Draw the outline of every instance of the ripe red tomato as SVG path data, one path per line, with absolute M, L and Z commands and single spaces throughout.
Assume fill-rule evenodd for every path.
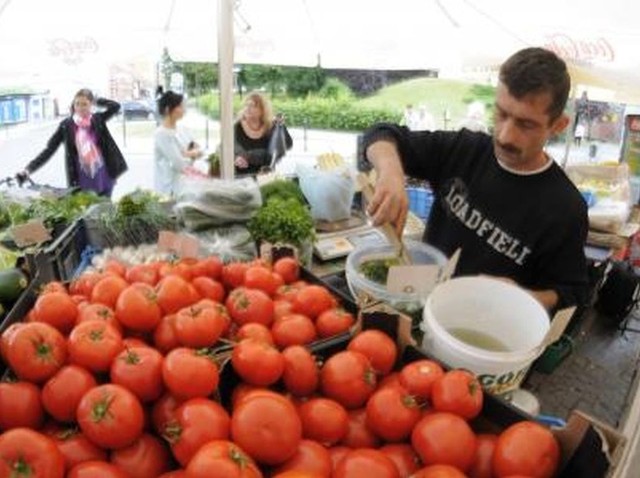
M 483 392 L 480 384 L 475 375 L 465 370 L 453 370 L 447 372 L 433 384 L 431 400 L 434 408 L 437 411 L 450 412 L 469 420 L 474 418 L 480 414 L 483 402 Z
M 409 437 L 415 425 L 420 419 L 422 415 L 420 407 L 414 398 L 405 391 L 398 388 L 389 387 L 376 391 L 369 399 L 366 406 L 367 426 L 377 435 L 387 442 L 397 442 L 402 441 Z
M 376 376 L 367 357 L 360 353 L 346 350 L 331 356 L 324 365 L 321 371 L 321 385 L 323 392 L 326 396 L 339 402 L 347 408 L 355 409 L 362 406 L 374 392 L 376 387 Z
M 14 323 L 7 327 L 0 337 L 0 357 L 6 362 L 8 362 L 8 355 L 9 345 L 11 341 L 13 336 L 17 330 L 23 326 L 26 321 L 24 322 L 18 322 Z
M 332 463 L 332 471 L 335 471 L 337 465 L 346 455 L 351 449 L 345 446 L 334 446 L 328 449 Z
M 500 434 L 496 443 L 493 458 L 493 470 L 496 477 L 504 478 L 510 475 L 525 475 L 537 478 L 549 478 L 555 475 L 558 466 L 560 455 L 560 449 L 557 441 L 551 432 L 542 425 L 529 421 L 523 421 L 510 426 Z
M 274 347 L 264 342 L 253 339 L 244 339 L 234 347 L 231 360 L 234 369 L 241 378 L 246 382 L 252 385 L 263 386 L 268 386 L 278 381 L 284 372 L 284 359 L 281 353 Z
M 151 421 L 153 428 L 157 434 L 161 435 L 163 434 L 168 423 L 175 420 L 175 412 L 182 402 L 176 399 L 173 395 L 167 393 L 154 403 L 151 413 Z
M 177 471 L 172 471 L 161 475 L 157 478 L 192 478 L 192 476 L 186 473 L 188 472 L 181 470 L 175 470 Z
M 15 428 L 0 435 L 0 474 L 3 478 L 16 476 L 16 470 L 29 470 L 29 476 L 41 478 L 64 478 L 64 459 L 53 440 L 46 436 L 26 428 Z
M 398 388 L 408 393 L 408 390 L 400 384 L 400 374 L 397 372 L 393 372 L 388 375 L 384 377 L 379 381 L 377 390 L 380 390 L 384 388 Z M 415 395 L 411 394 L 416 400 L 419 397 L 415 397 Z
M 156 350 L 150 347 L 133 347 L 122 351 L 112 362 L 110 370 L 110 378 L 112 383 L 120 385 L 126 388 L 130 391 L 143 403 L 151 402 L 159 398 L 162 394 L 164 390 L 164 385 L 162 373 L 163 356 Z
M 333 400 L 325 398 L 312 398 L 300 405 L 298 412 L 303 428 L 303 436 L 308 439 L 316 441 L 326 446 L 330 446 L 336 444 L 346 436 L 349 428 L 349 416 L 345 408 L 340 404 Z
M 11 368 L 20 379 L 38 384 L 47 380 L 55 374 L 65 363 L 67 354 L 67 349 L 64 338 L 60 332 L 49 324 L 38 322 L 30 322 L 16 329 L 10 336 L 7 346 L 7 360 Z
M 378 448 L 380 444 L 380 440 L 370 429 L 366 424 L 366 410 L 363 408 L 355 410 L 348 411 L 349 420 L 347 433 L 341 441 L 340 444 L 353 449 L 364 448 Z
M 331 457 L 327 449 L 319 443 L 309 440 L 301 440 L 297 451 L 291 458 L 280 465 L 274 470 L 273 474 L 279 476 L 283 473 L 297 471 L 314 478 L 331 478 L 332 470 L 332 464 Z
M 116 305 L 120 293 L 126 289 L 129 285 L 122 277 L 115 275 L 106 275 L 95 284 L 92 289 L 90 299 L 91 303 L 100 303 L 114 309 Z
M 190 307 L 181 309 L 175 316 L 174 325 L 175 335 L 181 345 L 186 347 L 199 348 L 213 346 L 219 339 L 226 327 L 226 318 L 221 315 L 217 308 L 200 305 L 197 304 Z
M 271 329 L 275 343 L 280 348 L 284 348 L 293 345 L 306 345 L 316 340 L 317 336 L 316 329 L 311 319 L 304 315 L 294 313 L 283 317 L 273 324 Z
M 85 368 L 93 372 L 104 372 L 108 371 L 114 358 L 119 354 L 123 347 L 121 334 L 114 328 L 109 325 L 105 322 L 89 321 L 77 325 L 71 332 L 68 339 L 68 349 L 70 362 Z
M 411 394 L 424 400 L 429 400 L 431 397 L 433 385 L 438 379 L 444 375 L 444 371 L 440 365 L 434 361 L 425 359 L 412 362 L 404 366 L 400 372 L 399 383 Z
M 277 288 L 281 285 L 280 278 L 276 278 L 272 272 L 272 271 L 265 267 L 261 266 L 250 266 L 245 272 L 243 285 L 250 289 L 259 289 L 271 296 L 275 295 Z
M 319 369 L 314 358 L 311 354 L 305 347 L 298 345 L 293 345 L 282 350 L 282 356 L 284 360 L 284 370 L 282 376 L 283 382 L 287 391 L 296 396 L 301 397 L 309 396 L 315 392 L 319 383 Z
M 222 281 L 227 290 L 231 290 L 241 286 L 244 281 L 244 277 L 246 270 L 250 267 L 247 263 L 241 262 L 232 262 L 223 266 L 222 273 Z
M 78 314 L 78 306 L 72 298 L 66 292 L 52 292 L 40 295 L 35 303 L 33 311 L 35 321 L 46 323 L 58 329 L 61 333 L 66 334 L 72 329 L 76 322 Z
M 380 451 L 393 461 L 397 468 L 401 477 L 408 477 L 413 475 L 420 467 L 420 461 L 417 455 L 411 446 L 407 444 L 388 444 L 381 447 Z
M 128 447 L 115 450 L 111 453 L 111 463 L 125 471 L 130 478 L 145 478 L 156 477 L 165 472 L 171 470 L 171 461 L 169 452 L 163 443 L 157 438 L 149 434 L 143 434 L 141 437 Z
M 116 318 L 115 313 L 111 308 L 102 304 L 88 304 L 79 310 L 79 316 L 78 314 L 77 324 L 91 320 L 104 321 L 122 333 L 122 326 Z
M 278 288 L 274 297 L 275 300 L 279 300 L 291 303 L 291 307 L 293 307 L 293 303 L 298 292 L 304 286 L 300 285 L 288 284 L 284 284 Z
M 0 430 L 6 430 L 23 427 L 37 430 L 41 427 L 44 416 L 43 408 L 41 402 L 40 389 L 34 384 L 27 382 L 0 382 Z
M 456 468 L 452 466 L 439 464 L 435 465 L 428 466 L 417 471 L 412 477 L 417 478 L 466 478 L 466 475 Z
M 154 330 L 159 323 L 163 314 L 157 302 L 155 292 L 150 284 L 137 283 L 128 287 L 121 292 L 116 303 L 115 314 L 118 321 L 125 327 L 133 331 L 144 332 L 148 332 Z
M 239 287 L 230 292 L 225 303 L 230 316 L 237 324 L 242 325 L 252 322 L 260 323 L 266 326 L 270 326 L 273 322 L 274 308 L 273 300 L 263 291 L 256 289 L 250 289 L 243 287 Z
M 156 288 L 158 304 L 165 314 L 173 314 L 177 312 L 182 308 L 190 306 L 198 300 L 199 296 L 195 289 L 191 284 L 181 277 L 175 275 L 171 275 L 161 279 Z
M 476 456 L 477 442 L 475 435 L 465 420 L 458 416 L 450 413 L 440 412 L 435 412 L 423 417 L 415 426 L 411 438 L 411 443 L 425 465 L 440 464 L 452 465 L 465 473 L 472 465 Z
M 223 264 L 219 258 L 215 256 L 210 256 L 198 261 L 191 268 L 192 275 L 194 278 L 201 277 L 205 277 L 216 281 L 220 279 L 222 274 Z
M 351 327 L 355 324 L 355 319 L 353 315 L 341 308 L 332 308 L 321 313 L 316 320 L 316 326 L 318 334 L 321 338 L 326 338 L 341 334 L 349 331 Z
M 291 257 L 284 257 L 279 259 L 274 263 L 273 267 L 273 271 L 281 276 L 286 284 L 291 284 L 299 279 L 300 267 L 298 262 L 295 258 Z
M 235 341 L 241 341 L 245 339 L 250 338 L 267 343 L 271 345 L 274 345 L 273 337 L 269 328 L 264 325 L 257 323 L 249 323 L 240 327 L 237 331 L 235 335 Z
M 51 425 L 46 427 L 43 431 L 47 436 L 53 439 L 58 449 L 64 458 L 65 468 L 68 471 L 76 465 L 83 462 L 95 460 L 100 461 L 106 461 L 108 457 L 106 452 L 89 441 L 80 431 L 75 428 L 62 428 L 55 425 Z
M 218 302 L 223 302 L 225 298 L 225 290 L 222 283 L 208 277 L 197 277 L 192 280 L 192 284 L 202 299 L 209 299 Z
M 105 384 L 93 388 L 82 397 L 77 410 L 77 418 L 78 424 L 85 435 L 91 442 L 103 448 L 114 449 L 125 447 L 133 443 L 142 434 L 144 423 L 144 413 L 141 405 L 137 398 L 129 391 L 121 386 L 113 384 Z
M 295 455 L 302 437 L 302 425 L 295 408 L 287 399 L 273 395 L 257 395 L 253 398 L 242 401 L 233 412 L 231 419 L 231 431 L 232 441 L 237 444 L 258 462 L 270 465 L 276 465 L 281 464 Z
M 225 440 L 229 438 L 230 430 L 230 417 L 222 406 L 212 400 L 201 398 L 195 398 L 182 403 L 175 411 L 174 417 L 165 427 L 163 434 L 170 444 L 174 456 L 182 466 L 186 467 L 193 456 L 203 445 L 212 440 Z
M 155 346 L 161 353 L 166 354 L 175 348 L 179 347 L 180 345 L 176 335 L 174 326 L 175 322 L 175 314 L 170 314 L 163 317 L 153 333 L 153 342 Z
M 218 385 L 219 379 L 219 374 L 217 366 L 211 358 L 206 353 L 186 348 L 178 348 L 171 351 L 164 359 L 162 371 L 164 383 L 170 392 L 180 399 L 186 399 L 200 397 L 207 397 L 215 390 Z
M 336 478 L 365 477 L 369 476 L 379 478 L 400 478 L 400 475 L 393 461 L 380 451 L 371 449 L 350 450 L 338 464 L 333 475 Z
M 128 474 L 125 471 L 114 465 L 106 462 L 98 461 L 87 461 L 74 466 L 68 474 L 66 478 L 130 478 Z
M 69 288 L 69 294 L 75 294 L 82 295 L 88 298 L 91 297 L 92 290 L 96 283 L 106 276 L 102 273 L 96 272 L 85 272 L 76 279 L 71 282 Z
M 318 285 L 307 285 L 299 290 L 294 299 L 294 311 L 308 316 L 313 319 L 317 318 L 324 311 L 337 307 L 337 301 L 326 287 Z
M 108 259 L 105 263 L 102 269 L 106 273 L 108 273 L 122 277 L 124 277 L 126 272 L 126 268 L 124 264 L 117 260 L 113 259 Z
M 476 454 L 473 465 L 468 472 L 469 478 L 493 478 L 493 465 L 492 461 L 496 443 L 498 438 L 497 435 L 489 434 L 479 434 L 477 437 L 477 447 Z
M 42 402 L 45 409 L 53 418 L 60 422 L 73 422 L 76 418 L 76 409 L 83 395 L 88 391 L 97 385 L 94 376 L 85 369 L 76 365 L 68 365 L 63 367 L 51 378 L 46 383 L 42 389 Z
M 386 375 L 393 369 L 397 356 L 397 347 L 394 341 L 386 334 L 378 330 L 365 330 L 354 337 L 350 342 L 347 349 L 352 351 L 359 352 L 366 356 L 369 360 L 373 368 L 378 375 Z
M 144 283 L 152 286 L 156 285 L 159 279 L 158 271 L 154 267 L 147 264 L 141 264 L 137 265 L 134 265 L 128 268 L 125 274 L 125 280 L 131 284 L 136 283 Z
M 191 261 L 186 261 L 182 260 L 178 262 L 164 263 L 159 267 L 158 273 L 161 279 L 172 276 L 178 277 L 186 281 L 190 281 L 193 278 L 191 269 L 192 265 Z
M 186 470 L 188 478 L 228 478 L 232 477 L 243 478 L 262 478 L 262 474 L 251 457 L 238 446 L 230 441 L 222 440 L 211 441 L 200 448 L 189 463 Z

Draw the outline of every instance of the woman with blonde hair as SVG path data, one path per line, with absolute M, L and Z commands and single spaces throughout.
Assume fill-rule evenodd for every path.
M 237 175 L 255 174 L 265 167 L 269 167 L 274 162 L 284 155 L 286 150 L 290 149 L 293 143 L 292 139 L 284 124 L 284 120 L 281 115 L 274 117 L 271 104 L 267 98 L 257 92 L 251 92 L 244 101 L 243 107 L 234 126 L 235 146 L 235 170 Z

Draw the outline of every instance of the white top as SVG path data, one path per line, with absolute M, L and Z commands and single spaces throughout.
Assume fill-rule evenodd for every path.
M 179 180 L 184 168 L 190 164 L 190 160 L 182 154 L 187 151 L 189 144 L 193 139 L 188 132 L 181 128 L 171 129 L 162 125 L 157 128 L 155 133 L 154 148 L 154 186 L 156 191 L 162 194 L 174 196 L 176 195 Z

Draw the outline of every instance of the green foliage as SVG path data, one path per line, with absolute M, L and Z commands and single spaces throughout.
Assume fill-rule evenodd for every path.
M 305 198 L 298 184 L 292 180 L 282 179 L 278 179 L 265 184 L 260 187 L 261 194 L 264 205 L 271 199 L 275 197 L 285 200 L 290 199 L 296 200 L 302 204 L 306 203 Z
M 185 90 L 192 96 L 196 96 L 212 90 L 216 88 L 218 83 L 218 71 L 217 64 L 214 63 L 190 62 L 175 63 L 176 68 L 181 71 L 184 76 L 185 82 Z
M 294 199 L 282 199 L 274 197 L 261 207 L 257 213 L 249 222 L 247 226 L 256 242 L 266 241 L 273 243 L 289 243 L 299 247 L 315 237 L 314 225 L 309 208 Z
M 175 69 L 175 65 L 171 57 L 167 48 L 165 47 L 162 54 L 160 62 L 160 69 L 162 76 L 164 84 L 168 87 L 170 83 L 171 75 Z
M 295 97 L 301 97 L 320 90 L 324 84 L 326 79 L 326 72 L 320 68 L 287 67 L 268 65 L 244 65 L 238 74 L 238 81 L 245 93 L 250 90 L 258 90 L 267 89 L 271 96 L 276 96 L 285 92 L 290 96 Z
M 353 98 L 353 93 L 347 84 L 343 82 L 337 78 L 327 78 L 327 79 L 322 87 L 318 92 L 318 96 L 325 98 L 340 99 L 345 100 Z

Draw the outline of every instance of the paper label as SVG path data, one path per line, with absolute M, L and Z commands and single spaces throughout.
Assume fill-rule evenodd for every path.
M 543 343 L 546 347 L 560 339 L 571 319 L 577 307 L 570 307 L 568 308 L 562 309 L 556 313 L 551 322 L 549 330 L 545 336 Z
M 172 253 L 181 258 L 196 258 L 199 254 L 199 242 L 197 238 L 188 235 L 180 234 L 170 231 L 159 231 L 158 246 L 159 251 Z
M 461 254 L 461 250 L 459 247 L 449 259 L 443 268 L 441 274 L 439 278 L 439 282 L 443 282 L 451 278 L 455 272 Z
M 399 265 L 390 267 L 386 284 L 388 292 L 395 293 L 416 294 L 420 297 L 426 298 L 438 281 L 440 273 L 440 268 L 435 265 L 411 265 L 407 266 Z
M 40 244 L 51 239 L 50 233 L 44 225 L 43 220 L 32 220 L 25 224 L 15 226 L 10 230 L 15 243 L 19 247 L 26 247 L 32 245 Z
M 259 188 L 274 181 L 279 178 L 278 177 L 275 173 L 271 172 L 267 173 L 261 174 L 256 175 L 256 180 L 258 184 Z

